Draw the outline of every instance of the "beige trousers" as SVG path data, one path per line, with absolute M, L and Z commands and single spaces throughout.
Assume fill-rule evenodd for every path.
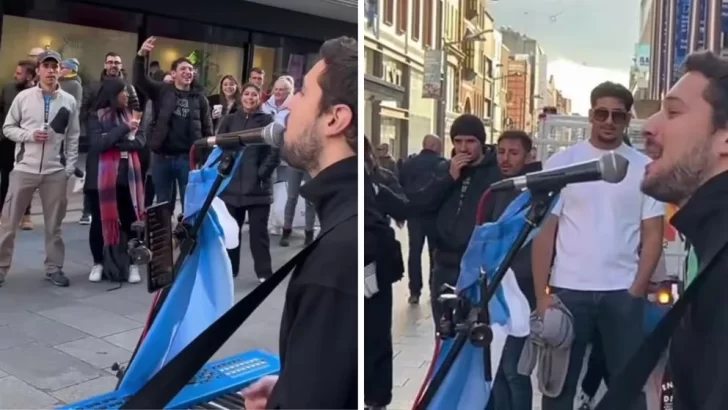
M 66 215 L 67 205 L 67 193 L 68 177 L 64 171 L 46 175 L 34 174 L 13 170 L 10 174 L 8 192 L 0 219 L 0 279 L 3 279 L 10 269 L 13 257 L 16 234 L 21 220 L 32 199 L 34 192 L 38 190 L 41 202 L 44 220 L 46 257 L 44 262 L 46 275 L 62 270 L 65 257 L 65 248 L 61 233 L 61 224 Z

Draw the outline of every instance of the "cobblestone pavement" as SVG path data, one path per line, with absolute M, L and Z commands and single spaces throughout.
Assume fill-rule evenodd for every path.
M 66 261 L 64 270 L 72 282 L 69 288 L 56 288 L 43 280 L 43 242 L 42 217 L 36 217 L 36 230 L 18 233 L 13 267 L 0 291 L 0 409 L 49 408 L 55 405 L 72 402 L 112 390 L 117 380 L 109 369 L 114 362 L 127 363 L 142 330 L 152 299 L 144 284 L 126 285 L 116 291 L 108 291 L 112 286 L 108 283 L 91 283 L 87 281 L 91 260 L 88 244 L 88 227 L 76 224 L 81 212 L 70 213 L 62 229 L 66 245 Z M 252 349 L 263 349 L 277 353 L 279 327 L 285 288 L 284 283 L 273 294 L 214 357 L 221 358 Z M 256 287 L 246 232 L 243 233 L 241 273 L 235 282 L 237 300 Z M 288 248 L 278 248 L 276 239 L 272 238 L 271 252 L 275 269 L 290 258 L 300 247 L 295 244 Z

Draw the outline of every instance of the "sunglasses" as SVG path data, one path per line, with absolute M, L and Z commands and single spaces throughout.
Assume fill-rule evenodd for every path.
M 623 111 L 611 111 L 607 109 L 603 108 L 597 108 L 592 111 L 593 119 L 598 122 L 604 122 L 608 120 L 611 115 L 612 122 L 617 125 L 622 125 L 626 124 L 630 117 L 630 113 Z

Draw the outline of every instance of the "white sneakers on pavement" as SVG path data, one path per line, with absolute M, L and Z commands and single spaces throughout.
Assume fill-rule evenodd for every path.
M 94 265 L 89 275 L 89 281 L 94 282 L 99 282 L 102 280 L 103 272 L 103 265 Z M 137 283 L 141 282 L 141 279 L 138 266 L 134 265 L 130 265 L 129 272 L 128 283 Z
M 89 275 L 89 281 L 94 282 L 98 282 L 102 280 L 103 268 L 103 266 L 99 264 L 93 266 Z
M 129 273 L 128 282 L 131 283 L 137 283 L 141 282 L 141 279 L 139 271 L 139 267 L 136 265 L 131 265 L 129 269 Z

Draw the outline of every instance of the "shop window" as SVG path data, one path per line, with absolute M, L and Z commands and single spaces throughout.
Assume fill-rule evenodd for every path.
M 259 67 L 265 71 L 265 77 L 264 90 L 270 91 L 276 79 L 282 75 L 289 75 L 293 77 L 295 82 L 295 88 L 298 89 L 302 86 L 303 78 L 308 70 L 318 61 L 318 51 L 320 47 L 320 43 L 292 39 L 273 36 L 260 35 L 256 33 L 253 37 L 254 44 L 253 49 L 253 59 L 251 67 Z
M 104 66 L 105 56 L 109 51 L 117 52 L 121 57 L 127 71 L 131 70 L 133 59 L 137 52 L 137 34 L 112 30 L 102 29 L 56 22 L 4 15 L 0 48 L 0 79 L 12 79 L 18 60 L 27 59 L 30 49 L 37 47 L 52 49 L 60 53 L 63 58 L 77 58 L 80 64 L 79 74 L 84 84 L 88 84 L 99 79 Z M 131 77 L 132 72 L 126 74 Z
M 171 69 L 171 64 L 180 57 L 186 57 L 191 60 L 199 76 L 198 80 L 203 87 L 207 95 L 219 94 L 219 87 L 222 77 L 226 75 L 233 75 L 238 80 L 243 71 L 244 58 L 245 52 L 243 48 L 212 44 L 161 37 L 157 37 L 155 48 L 150 56 L 150 61 L 158 61 L 162 70 L 167 71 Z

